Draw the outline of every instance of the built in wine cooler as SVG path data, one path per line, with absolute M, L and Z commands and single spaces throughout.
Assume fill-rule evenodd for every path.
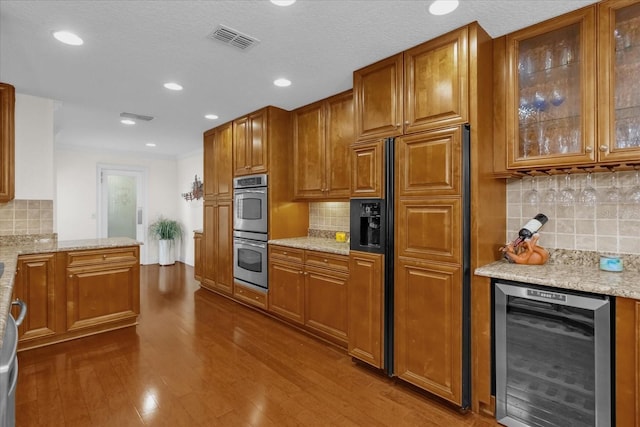
M 496 418 L 501 424 L 511 427 L 528 427 L 588 426 L 607 427 L 613 425 L 612 402 L 612 366 L 613 360 L 611 348 L 613 303 L 608 297 L 520 283 L 495 280 L 494 285 L 494 372 L 496 403 Z

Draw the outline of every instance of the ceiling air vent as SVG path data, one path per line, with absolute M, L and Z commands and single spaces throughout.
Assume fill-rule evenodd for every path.
M 134 113 L 122 112 L 121 114 L 120 112 L 120 117 L 143 121 L 150 121 L 154 119 L 154 117 L 152 116 L 148 116 L 136 114 Z
M 249 49 L 259 42 L 259 40 L 230 28 L 219 24 L 209 36 L 211 38 L 245 51 Z

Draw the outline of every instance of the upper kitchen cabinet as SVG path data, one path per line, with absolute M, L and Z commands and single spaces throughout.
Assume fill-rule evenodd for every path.
M 14 169 L 15 165 L 14 160 L 14 122 L 15 92 L 14 87 L 8 84 L 0 83 L 0 203 L 8 202 L 14 198 Z
M 460 124 L 468 122 L 468 28 L 464 27 L 433 40 L 422 44 L 404 52 L 404 133 L 412 133 L 455 124 Z
M 233 128 L 231 122 L 225 124 L 205 132 L 204 137 L 204 194 L 206 199 L 218 198 L 221 199 L 231 199 L 233 192 L 232 180 L 233 180 L 232 169 L 232 135 Z
M 300 199 L 344 200 L 349 198 L 350 188 L 350 174 L 349 147 L 354 138 L 353 123 L 353 98 L 351 90 L 297 109 L 293 113 L 294 165 L 294 197 Z
M 469 27 L 464 27 L 354 72 L 354 91 L 356 136 L 359 141 L 398 136 L 403 134 L 417 132 L 468 121 L 468 41 Z
M 403 53 L 380 61 L 354 72 L 353 77 L 353 93 L 355 116 L 355 131 L 357 140 L 366 140 L 396 136 L 402 134 L 403 108 Z
M 616 0 L 599 4 L 599 31 L 598 35 L 599 63 L 599 134 L 598 154 L 601 161 L 640 161 L 640 86 L 637 81 L 640 63 L 640 3 L 636 0 Z
M 237 176 L 267 172 L 267 128 L 266 130 L 267 110 L 263 109 L 233 121 L 233 130 L 234 176 Z
M 593 163 L 597 158 L 595 146 L 596 126 L 596 30 L 595 7 L 588 7 L 513 33 L 506 36 L 506 54 L 504 58 L 506 95 L 505 118 L 508 168 L 558 167 Z

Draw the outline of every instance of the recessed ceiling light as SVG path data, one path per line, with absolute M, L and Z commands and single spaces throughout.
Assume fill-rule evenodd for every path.
M 295 3 L 297 1 L 295 0 L 271 0 L 272 3 L 278 6 L 289 6 Z
M 83 40 L 75 34 L 67 31 L 54 31 L 53 34 L 54 38 L 63 43 L 74 46 L 78 46 L 83 44 Z
M 287 87 L 291 85 L 291 81 L 287 79 L 283 78 L 279 78 L 275 80 L 274 80 L 273 84 L 279 87 Z
M 183 87 L 179 84 L 173 82 L 169 82 L 164 84 L 164 87 L 170 90 L 177 91 L 179 91 L 183 89 Z
M 134 125 L 137 123 L 133 120 L 129 119 L 123 119 L 120 121 L 122 124 L 129 125 Z
M 445 15 L 452 12 L 457 8 L 459 4 L 459 0 L 435 0 L 429 7 L 429 12 L 434 15 Z
M 146 143 L 145 145 L 148 147 L 156 147 L 156 144 L 154 143 Z
M 207 119 L 211 120 L 215 120 L 219 118 L 217 115 L 213 114 L 206 114 L 204 117 Z

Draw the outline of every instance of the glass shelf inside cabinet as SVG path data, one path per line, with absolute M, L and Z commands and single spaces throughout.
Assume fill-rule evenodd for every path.
M 616 24 L 613 34 L 615 53 L 615 139 L 616 149 L 638 149 L 640 145 L 640 84 L 638 72 L 640 68 L 640 3 L 616 10 Z
M 519 140 L 518 158 L 570 154 L 578 153 L 582 151 L 581 134 L 581 111 L 582 101 L 581 90 L 580 41 L 580 27 L 578 23 L 518 42 L 518 108 Z

